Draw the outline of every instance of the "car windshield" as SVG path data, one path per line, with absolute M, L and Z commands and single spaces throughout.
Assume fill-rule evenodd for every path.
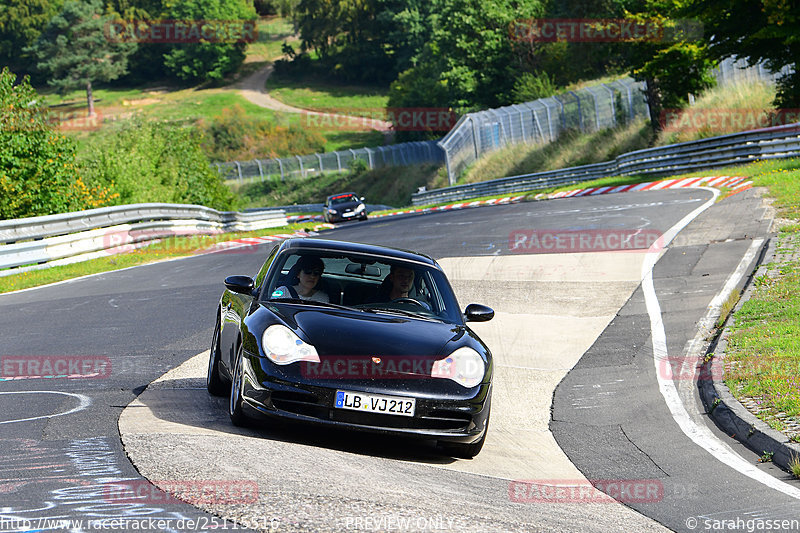
M 452 290 L 445 276 L 439 269 L 427 264 L 381 257 L 333 252 L 296 250 L 277 256 L 269 277 L 262 288 L 261 299 L 271 301 L 283 301 L 330 307 L 345 307 L 360 311 L 443 321 L 450 323 L 462 323 L 461 313 Z
M 349 194 L 340 195 L 336 196 L 330 198 L 329 205 L 336 205 L 340 204 L 349 203 L 359 202 L 359 199 L 355 195 Z

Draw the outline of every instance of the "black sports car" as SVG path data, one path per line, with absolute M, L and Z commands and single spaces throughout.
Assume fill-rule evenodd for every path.
M 483 305 L 469 304 L 462 314 L 451 287 L 438 263 L 425 255 L 383 247 L 314 239 L 290 239 L 274 247 L 256 277 L 232 276 L 225 279 L 226 289 L 220 300 L 209 361 L 207 384 L 210 394 L 229 395 L 229 414 L 233 423 L 240 426 L 250 417 L 276 417 L 323 425 L 435 439 L 448 454 L 464 457 L 476 456 L 484 443 L 489 419 L 493 368 L 490 350 L 464 322 L 491 320 L 495 311 Z
M 337 194 L 328 197 L 323 207 L 323 219 L 327 222 L 331 223 L 357 219 L 362 220 L 367 220 L 367 212 L 363 197 L 359 197 L 353 192 Z

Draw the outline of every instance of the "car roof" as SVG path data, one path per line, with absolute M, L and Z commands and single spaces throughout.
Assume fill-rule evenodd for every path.
M 366 244 L 322 239 L 306 238 L 292 238 L 283 242 L 282 246 L 282 250 L 312 250 L 342 252 L 352 252 L 367 255 L 380 256 L 385 258 L 417 262 L 422 263 L 439 268 L 435 260 L 429 256 L 421 253 L 384 246 Z

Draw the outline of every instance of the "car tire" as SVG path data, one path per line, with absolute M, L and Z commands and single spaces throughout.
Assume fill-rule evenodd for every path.
M 483 434 L 480 439 L 472 443 L 440 442 L 439 441 L 438 446 L 445 454 L 455 457 L 469 459 L 473 458 L 479 454 L 485 442 L 488 433 L 489 421 L 489 415 L 487 415 L 487 419 L 485 425 Z
M 234 359 L 234 368 L 232 376 L 229 399 L 229 415 L 232 423 L 236 426 L 246 426 L 248 421 L 242 406 L 243 404 L 242 391 L 244 381 L 242 348 L 240 344 Z
M 224 396 L 228 388 L 220 376 L 219 370 L 220 358 L 220 329 L 219 320 L 217 320 L 211 345 L 207 377 L 207 389 L 209 393 L 215 396 Z

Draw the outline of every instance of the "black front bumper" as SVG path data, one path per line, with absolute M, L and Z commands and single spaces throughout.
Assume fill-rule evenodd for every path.
M 257 417 L 276 418 L 333 427 L 385 434 L 397 434 L 452 442 L 471 443 L 481 438 L 485 431 L 490 405 L 491 383 L 485 383 L 458 397 L 448 394 L 426 394 L 406 388 L 402 380 L 393 380 L 388 390 L 386 383 L 342 380 L 334 386 L 316 384 L 307 382 L 297 383 L 271 375 L 269 369 L 272 363 L 252 354 L 245 353 L 244 362 L 245 381 L 242 393 L 248 413 Z M 414 417 L 375 413 L 367 413 L 334 407 L 336 390 L 342 390 L 375 394 L 414 397 L 416 401 Z

